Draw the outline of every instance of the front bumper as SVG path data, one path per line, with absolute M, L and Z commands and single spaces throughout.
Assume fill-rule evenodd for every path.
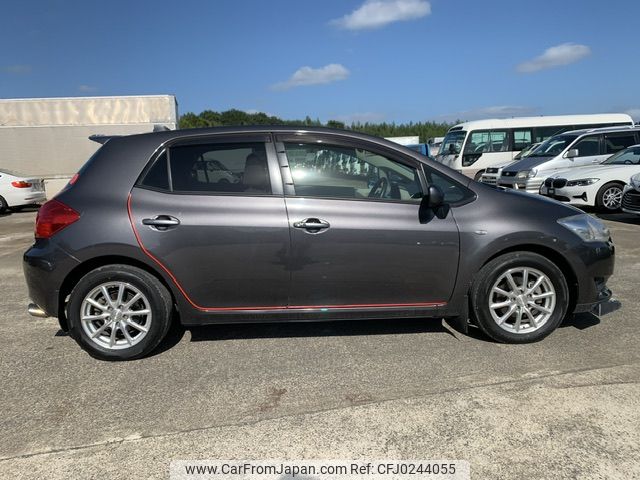
M 589 206 L 594 206 L 594 196 L 589 194 L 585 187 L 568 187 L 558 188 L 548 187 L 543 184 L 540 188 L 539 193 L 544 196 L 566 203 L 569 203 L 574 205 Z
M 519 178 L 507 176 L 503 173 L 499 179 L 498 185 L 502 187 L 525 191 L 532 194 L 539 194 L 540 187 L 543 183 L 544 179 L 542 178 Z
M 622 306 L 621 302 L 616 299 L 614 299 L 611 290 L 604 286 L 604 288 L 599 292 L 597 301 L 593 303 L 583 304 L 577 305 L 573 313 L 578 313 L 589 312 L 597 316 L 603 316 L 618 310 Z

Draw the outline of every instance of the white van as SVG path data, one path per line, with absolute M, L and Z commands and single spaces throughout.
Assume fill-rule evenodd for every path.
M 570 130 L 616 126 L 633 126 L 633 120 L 628 114 L 592 114 L 586 115 L 523 117 L 507 119 L 496 119 L 472 121 L 456 125 L 450 128 L 435 159 L 475 179 L 479 179 L 487 167 L 500 167 L 512 162 L 517 153 L 533 143 L 541 142 L 552 136 Z
M 524 190 L 530 193 L 538 194 L 545 179 L 551 176 L 558 171 L 578 167 L 601 164 L 612 155 L 633 145 L 640 143 L 640 128 L 627 126 L 569 131 L 548 139 L 539 146 L 527 157 L 519 161 L 506 166 L 502 170 L 498 185 L 504 187 Z

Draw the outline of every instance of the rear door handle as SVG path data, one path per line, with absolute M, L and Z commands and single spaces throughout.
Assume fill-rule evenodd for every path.
M 180 225 L 180 221 L 176 218 L 168 215 L 159 215 L 152 218 L 146 218 L 142 220 L 143 225 L 149 226 L 152 228 L 163 231 L 176 226 Z
M 330 228 L 330 224 L 326 221 L 321 219 L 315 218 L 308 218 L 301 221 L 295 222 L 293 224 L 294 228 L 304 229 L 309 233 L 318 233 L 323 230 Z

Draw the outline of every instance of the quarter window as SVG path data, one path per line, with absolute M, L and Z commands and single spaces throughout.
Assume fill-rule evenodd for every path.
M 242 143 L 238 144 L 205 144 L 176 146 L 171 148 L 169 152 L 172 187 L 174 192 L 207 192 L 245 194 L 271 194 L 271 188 L 269 178 L 266 151 L 263 143 Z
M 165 151 L 155 161 L 150 169 L 148 170 L 141 183 L 143 186 L 158 190 L 166 191 L 170 189 L 169 184 L 167 162 L 167 156 Z
M 420 202 L 422 195 L 417 169 L 376 153 L 353 147 L 331 146 L 324 144 L 285 143 L 285 149 L 297 196 L 303 196 L 360 199 L 380 199 L 401 201 Z

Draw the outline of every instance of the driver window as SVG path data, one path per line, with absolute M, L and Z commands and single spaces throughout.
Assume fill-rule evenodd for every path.
M 352 147 L 332 146 L 324 144 L 285 143 L 285 148 L 297 196 L 322 197 L 354 199 L 381 199 L 393 201 L 408 201 L 418 203 L 423 195 L 416 169 L 375 153 Z
M 592 156 L 599 155 L 599 136 L 591 136 L 583 139 L 570 148 L 578 150 L 578 156 L 581 157 Z

